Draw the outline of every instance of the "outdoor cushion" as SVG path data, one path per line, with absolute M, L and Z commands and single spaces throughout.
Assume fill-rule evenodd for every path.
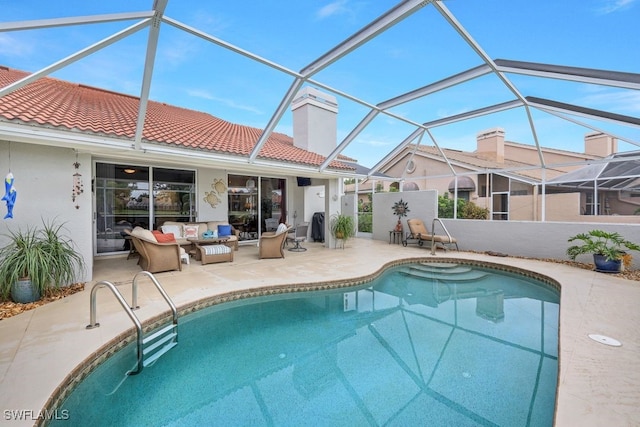
M 229 225 L 218 225 L 218 233 L 219 237 L 228 236 L 232 235 L 231 234 L 231 226 Z
M 157 240 L 153 233 L 149 230 L 145 229 L 141 227 L 136 227 L 132 230 L 131 234 L 134 236 L 151 241 L 152 242 L 157 242 Z
M 154 235 L 158 243 L 172 243 L 177 242 L 173 233 L 162 233 L 161 231 L 157 230 L 153 230 L 152 232 Z
M 225 245 L 206 245 L 201 247 L 204 249 L 206 255 L 212 255 L 230 253 L 232 249 Z
M 183 227 L 178 225 L 162 225 L 161 229 L 163 233 L 168 234 L 170 233 L 174 235 L 174 238 L 181 238 L 183 237 L 182 232 Z
M 198 238 L 199 236 L 199 227 L 196 225 L 185 225 L 184 228 L 184 237 L 187 238 Z
M 276 230 L 276 234 L 279 234 L 287 231 L 288 229 L 287 225 L 284 223 L 280 223 L 282 224 L 279 224 Z

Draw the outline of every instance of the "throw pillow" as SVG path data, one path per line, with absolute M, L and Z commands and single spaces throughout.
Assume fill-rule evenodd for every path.
M 280 223 L 277 228 L 276 230 L 276 234 L 280 234 L 286 231 L 287 231 L 288 228 L 286 224 L 284 223 Z
M 198 233 L 199 229 L 197 225 L 196 226 L 190 225 L 185 225 L 184 228 L 184 237 L 187 238 L 199 238 Z
M 158 230 L 153 230 L 152 232 L 156 238 L 157 242 L 160 243 L 175 243 L 176 241 L 175 237 L 173 233 L 163 233 Z
M 218 225 L 218 236 L 220 237 L 231 236 L 231 226 L 229 225 Z
M 182 234 L 182 226 L 176 225 L 163 225 L 161 228 L 162 232 L 166 234 L 172 233 L 175 237 L 179 238 L 183 237 Z

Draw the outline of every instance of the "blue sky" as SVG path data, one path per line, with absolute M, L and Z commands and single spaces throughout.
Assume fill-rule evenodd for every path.
M 640 73 L 640 0 L 510 0 L 445 0 L 444 5 L 490 57 L 504 59 Z M 297 1 L 289 0 L 244 2 L 169 0 L 165 15 L 294 71 L 299 71 L 398 3 L 386 0 Z M 261 128 L 265 127 L 294 78 L 169 26 L 162 25 L 150 96 L 154 100 L 206 112 L 229 121 Z M 315 80 L 370 103 L 375 104 L 482 64 L 482 60 L 433 7 L 429 5 L 314 76 Z M 123 22 L 22 31 L 0 32 L 0 65 L 34 72 L 135 23 Z M 143 30 L 52 74 L 62 79 L 139 96 L 148 30 Z M 535 96 L 636 117 L 640 116 L 640 91 L 507 74 L 523 96 Z M 393 113 L 421 123 L 514 99 L 513 94 L 494 76 L 486 76 L 392 109 Z M 0 0 L 1 22 L 149 10 L 153 0 L 114 0 L 109 2 Z M 534 138 L 524 109 L 520 108 L 433 129 L 432 134 L 442 147 L 473 151 L 477 132 L 494 127 L 505 128 L 507 140 L 531 144 Z M 413 131 L 413 126 L 381 114 L 343 153 L 371 167 Z M 534 109 L 532 115 L 540 145 L 576 151 L 583 150 L 583 137 L 591 130 Z M 369 109 L 338 95 L 338 143 L 342 140 L 366 114 Z M 640 129 L 576 118 L 615 135 L 640 143 Z M 275 130 L 291 135 L 291 113 L 287 112 Z M 620 143 L 620 150 L 638 149 L 634 144 Z

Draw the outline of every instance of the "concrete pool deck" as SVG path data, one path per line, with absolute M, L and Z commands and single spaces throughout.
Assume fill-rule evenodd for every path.
M 436 258 L 452 257 L 507 265 L 545 275 L 561 283 L 559 383 L 556 420 L 556 426 L 640 426 L 640 288 L 640 283 L 556 263 L 462 252 L 438 252 Z M 97 300 L 97 320 L 102 327 L 90 330 L 84 329 L 89 322 L 89 295 L 93 284 L 101 280 L 113 281 L 128 301 L 131 295 L 131 279 L 140 270 L 135 259 L 113 258 L 96 260 L 94 267 L 94 281 L 87 284 L 84 291 L 0 322 L 0 406 L 3 425 L 20 426 L 32 425 L 49 398 L 70 373 L 103 346 L 133 326 L 110 291 L 100 290 Z M 409 258 L 432 257 L 428 249 L 410 245 L 406 247 L 365 239 L 352 239 L 344 250 L 324 248 L 320 243 L 305 242 L 306 252 L 285 252 L 286 259 L 258 260 L 256 246 L 241 246 L 232 263 L 202 265 L 194 259 L 179 272 L 158 273 L 156 277 L 178 307 L 215 295 L 258 287 L 351 279 L 375 274 L 386 263 Z M 166 305 L 152 285 L 140 285 L 137 299 L 142 308 L 135 313 L 143 322 L 167 310 Z M 613 347 L 593 341 L 588 334 L 600 334 L 619 340 L 623 346 Z

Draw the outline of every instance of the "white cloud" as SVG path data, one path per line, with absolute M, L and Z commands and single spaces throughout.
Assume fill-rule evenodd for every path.
M 597 12 L 601 14 L 607 14 L 612 13 L 630 8 L 637 0 L 605 0 L 603 6 L 597 9 Z
M 211 33 L 219 33 L 229 27 L 229 22 L 223 18 L 203 10 L 198 10 L 193 13 L 194 27 L 204 31 L 207 31 Z
M 251 112 L 257 114 L 264 114 L 263 111 L 253 106 L 238 104 L 233 99 L 223 98 L 217 97 L 205 90 L 196 89 L 186 90 L 189 96 L 210 100 L 223 104 L 230 108 Z
M 318 18 L 323 19 L 329 17 L 347 12 L 348 8 L 345 6 L 347 2 L 346 0 L 339 0 L 328 4 L 320 9 L 316 14 Z
M 582 98 L 579 105 L 595 105 L 597 109 L 620 111 L 626 114 L 636 114 L 640 113 L 640 92 L 628 90 L 630 91 L 605 91 L 595 92 Z
M 7 34 L 0 33 L 0 55 L 4 55 L 14 57 L 25 57 L 33 53 L 33 45 L 31 44 L 22 42 L 15 38 Z

